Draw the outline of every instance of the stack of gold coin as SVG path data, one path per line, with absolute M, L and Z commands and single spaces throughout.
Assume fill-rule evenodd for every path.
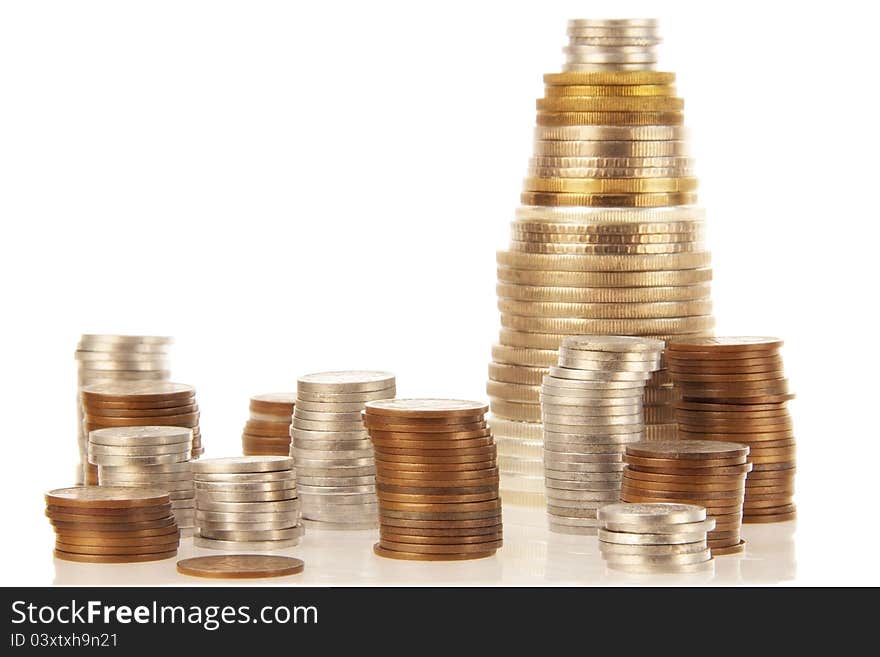
M 290 426 L 297 393 L 269 393 L 250 397 L 250 416 L 245 425 L 242 435 L 242 446 L 244 455 L 273 455 L 286 456 L 290 454 L 291 445 Z
M 179 543 L 179 531 L 175 521 L 169 496 L 162 490 L 145 488 L 85 486 L 53 490 L 45 494 L 46 512 L 56 534 L 54 557 L 62 560 L 92 563 L 125 563 L 161 560 L 176 556 Z
M 707 517 L 706 509 L 698 505 L 667 503 L 651 503 L 639 504 L 620 503 L 603 506 L 597 515 L 602 527 L 599 531 L 599 550 L 610 569 L 643 574 L 703 572 L 712 568 L 712 557 L 707 540 L 707 533 L 715 528 L 715 520 Z
M 199 412 L 194 388 L 188 385 L 169 382 L 151 382 L 119 381 L 86 386 L 81 389 L 81 402 L 84 414 L 83 424 L 86 435 L 93 430 L 117 427 L 150 426 L 168 426 L 190 428 L 193 432 L 191 458 L 198 458 L 204 452 L 199 427 Z M 86 483 L 98 484 L 98 475 L 96 466 L 90 464 Z
M 192 430 L 188 428 L 167 426 L 143 426 L 139 427 L 118 427 L 91 431 L 89 435 L 88 457 L 91 464 L 97 466 L 99 486 L 129 486 L 165 490 L 169 495 L 177 526 L 184 535 L 190 535 L 194 527 L 194 491 L 191 464 Z
M 654 21 L 573 21 L 568 28 L 574 47 L 565 72 L 545 75 L 546 93 L 538 102 L 535 144 L 508 249 L 497 254 L 498 299 L 502 326 L 499 342 L 493 348 L 488 389 L 493 425 L 505 462 L 502 466 L 502 489 L 508 502 L 543 505 L 545 497 L 521 476 L 541 473 L 533 462 L 542 419 L 536 387 L 554 363 L 563 336 L 585 334 L 631 335 L 663 339 L 710 335 L 715 322 L 711 314 L 709 253 L 705 249 L 705 214 L 696 204 L 696 183 L 673 73 L 653 71 L 653 47 L 657 40 Z M 645 389 L 646 440 L 675 438 L 673 395 L 668 370 L 660 368 Z M 650 54 L 637 63 L 625 54 L 633 47 Z M 619 48 L 622 56 L 609 58 L 601 53 Z
M 566 56 L 566 71 L 620 71 L 653 69 L 657 61 L 656 48 L 661 40 L 657 32 L 657 21 L 653 19 L 577 19 L 569 21 L 568 27 L 569 44 L 563 51 Z
M 90 470 L 87 457 L 88 434 L 83 425 L 83 412 L 80 400 L 80 390 L 84 386 L 100 383 L 111 383 L 121 381 L 167 381 L 170 377 L 170 365 L 168 361 L 168 352 L 173 338 L 160 336 L 106 335 L 85 334 L 81 336 L 75 355 L 78 367 L 77 398 L 77 428 L 80 459 L 77 476 L 77 483 L 89 482 L 96 483 L 94 469 Z
M 760 523 L 787 521 L 796 518 L 794 499 L 796 456 L 796 446 L 792 422 L 786 403 L 791 398 L 780 352 L 782 340 L 771 337 L 718 337 L 676 341 L 669 343 L 668 360 L 677 396 L 676 415 L 679 438 L 687 439 L 734 441 L 750 445 L 749 460 L 754 466 L 746 482 L 743 522 Z
M 714 556 L 735 554 L 743 551 L 745 543 L 740 536 L 746 476 L 753 466 L 747 462 L 749 446 L 737 443 L 692 440 L 646 442 L 627 445 L 624 458 L 625 464 L 620 500 L 632 503 L 668 502 L 701 505 L 715 521 L 715 526 L 708 536 L 708 544 Z
M 295 459 L 304 519 L 318 528 L 347 530 L 376 528 L 378 511 L 376 493 L 374 451 L 361 416 L 365 403 L 374 400 L 391 399 L 397 394 L 394 374 L 380 371 L 342 371 L 311 374 L 299 377 L 296 405 L 291 428 L 292 446 L 291 454 Z
M 502 543 L 502 522 L 494 441 L 485 421 L 486 405 L 479 402 L 443 399 L 396 399 L 366 403 L 364 417 L 375 451 L 379 505 L 380 541 L 373 547 L 376 555 L 398 559 L 436 561 L 473 559 L 492 556 Z
M 644 441 L 644 418 L 642 397 L 645 384 L 659 365 L 664 343 L 658 340 L 633 337 L 607 336 L 569 336 L 564 339 L 559 351 L 559 366 L 551 368 L 543 383 L 541 401 L 544 432 L 544 468 L 549 526 L 551 531 L 572 534 L 595 534 L 598 524 L 596 512 L 602 505 L 618 500 L 621 486 L 622 458 L 626 444 Z

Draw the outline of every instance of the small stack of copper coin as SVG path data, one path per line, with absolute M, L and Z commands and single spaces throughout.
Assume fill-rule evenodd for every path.
M 290 452 L 290 425 L 296 399 L 296 392 L 286 393 L 270 393 L 253 396 L 250 400 L 250 416 L 245 425 L 242 435 L 243 455 L 265 455 L 288 456 Z
M 377 555 L 390 558 L 431 561 L 475 559 L 492 556 L 502 544 L 502 517 L 495 443 L 485 421 L 487 405 L 479 402 L 443 399 L 396 399 L 367 402 L 363 418 L 375 451 L 377 489 L 379 501 L 380 540 L 373 548 Z
M 119 487 L 100 487 L 86 486 L 53 490 L 45 494 L 46 514 L 56 532 L 55 557 L 62 560 L 93 563 L 129 563 L 161 560 L 176 556 L 179 543 L 179 532 L 168 493 L 158 489 Z
M 624 470 L 621 501 L 632 503 L 669 502 L 705 506 L 708 515 L 715 520 L 715 528 L 708 535 L 708 545 L 714 557 L 742 552 L 745 544 L 740 535 L 746 477 L 752 466 L 748 461 L 749 447 L 742 444 L 711 441 L 686 440 L 644 442 L 627 445 L 624 460 L 627 464 Z
M 203 454 L 199 424 L 199 412 L 195 397 L 195 389 L 189 385 L 167 382 L 143 382 L 117 381 L 86 386 L 81 389 L 81 402 L 84 415 L 83 422 L 86 435 L 93 430 L 117 427 L 146 426 L 173 426 L 193 429 L 192 458 L 196 459 Z M 98 483 L 97 466 L 90 465 L 86 473 L 86 484 L 93 485 Z
M 677 395 L 676 414 L 679 439 L 732 441 L 750 445 L 749 460 L 754 466 L 747 480 L 743 522 L 762 523 L 793 520 L 797 514 L 794 499 L 796 458 L 796 446 L 791 417 L 786 404 L 791 398 L 780 352 L 781 340 L 771 337 L 717 337 L 674 341 L 668 345 L 667 357 Z

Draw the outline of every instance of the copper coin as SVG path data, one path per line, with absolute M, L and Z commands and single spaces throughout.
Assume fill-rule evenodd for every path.
M 258 439 L 279 440 L 285 440 L 289 441 L 291 437 L 288 425 L 280 425 L 279 429 L 273 431 L 262 429 L 256 429 L 246 424 L 242 432 L 243 433 Z
M 748 435 L 750 441 L 776 440 L 794 438 L 795 436 L 791 430 L 784 430 L 776 432 L 750 432 Z M 680 427 L 678 430 L 681 440 L 700 440 L 705 431 L 694 432 L 685 427 Z M 711 434 L 718 437 L 719 441 L 729 441 L 742 438 L 742 434 L 730 433 L 718 431 L 712 431 Z
M 189 397 L 179 398 L 174 398 L 167 400 L 150 400 L 144 401 L 134 398 L 126 397 L 120 401 L 106 401 L 102 399 L 90 398 L 82 398 L 82 404 L 84 408 L 97 411 L 99 415 L 102 410 L 112 410 L 117 411 L 130 409 L 133 410 L 152 410 L 165 409 L 192 405 L 196 405 L 195 396 L 191 395 Z
M 469 536 L 462 535 L 454 536 L 427 536 L 414 533 L 400 533 L 392 532 L 387 529 L 380 529 L 380 540 L 383 544 L 388 543 L 399 543 L 432 546 L 475 544 L 483 544 L 495 541 L 501 541 L 504 533 L 500 530 L 487 534 L 480 534 Z
M 198 412 L 199 408 L 197 404 L 188 405 L 155 409 L 130 409 L 132 408 L 120 409 L 104 408 L 98 409 L 93 407 L 88 409 L 87 414 L 91 417 L 122 418 L 133 418 L 138 420 L 152 417 L 175 416 L 191 415 Z
M 451 486 L 437 486 L 431 482 L 426 482 L 422 485 L 414 485 L 411 481 L 403 485 L 388 484 L 376 481 L 377 490 L 381 493 L 388 493 L 414 495 L 465 495 L 487 493 L 491 491 L 498 492 L 498 481 L 480 485 L 470 485 L 469 481 L 463 485 L 460 481 Z
M 788 408 L 783 404 L 778 403 L 756 404 L 735 404 L 711 402 L 705 402 L 678 400 L 674 402 L 676 409 L 699 412 L 710 411 L 730 413 L 734 413 L 743 412 L 747 413 L 758 412 L 775 412 L 781 409 L 785 410 Z
M 796 511 L 796 506 L 793 502 L 776 506 L 744 509 L 744 517 L 748 516 L 775 515 L 790 513 Z
M 409 479 L 389 478 L 378 475 L 375 480 L 377 485 L 382 489 L 386 489 L 402 493 L 402 488 L 411 488 L 430 491 L 435 490 L 466 487 L 468 492 L 476 492 L 477 488 L 492 486 L 497 487 L 500 480 L 499 476 L 475 479 L 442 480 L 432 479 Z
M 178 554 L 176 549 L 165 552 L 146 554 L 112 555 L 80 554 L 66 552 L 56 549 L 54 552 L 54 557 L 62 560 L 89 563 L 132 563 L 163 560 L 174 557 Z
M 415 441 L 407 440 L 388 440 L 372 437 L 372 442 L 375 447 L 383 449 L 404 449 L 427 450 L 435 450 L 439 451 L 464 449 L 476 447 L 485 447 L 494 444 L 494 439 L 489 436 L 469 439 Z
M 179 531 L 162 535 L 120 539 L 116 538 L 106 538 L 102 535 L 79 536 L 69 533 L 56 533 L 56 543 L 70 545 L 95 546 L 108 546 L 135 547 L 147 545 L 162 545 L 172 543 L 176 544 L 179 540 Z
M 374 447 L 375 454 L 381 458 L 386 459 L 393 460 L 399 457 L 428 457 L 429 459 L 438 458 L 452 458 L 472 456 L 477 456 L 483 458 L 487 455 L 492 455 L 496 454 L 494 444 L 477 447 L 449 450 L 393 448 Z
M 166 518 L 154 520 L 132 522 L 108 523 L 96 523 L 77 521 L 68 521 L 52 519 L 50 522 L 57 532 L 63 532 L 67 531 L 116 532 L 127 532 L 174 527 L 176 530 L 176 524 L 173 515 Z
M 735 545 L 726 547 L 711 547 L 711 553 L 713 557 L 717 557 L 738 554 L 744 552 L 745 548 L 745 542 L 743 539 Z
M 748 383 L 750 388 L 757 388 L 763 385 L 774 386 L 785 379 L 784 371 L 776 370 L 748 373 L 694 373 L 677 371 L 674 375 L 675 386 L 680 386 L 684 389 L 691 387 L 697 389 L 703 384 L 713 386 L 741 386 Z
M 700 502 L 708 502 L 716 504 L 723 504 L 728 505 L 733 504 L 744 499 L 745 489 L 730 491 L 703 491 L 699 490 L 681 491 L 674 490 L 649 488 L 634 486 L 625 481 L 621 488 L 622 493 L 637 495 L 655 495 L 672 496 L 684 499 L 690 499 Z
M 419 505 L 396 503 L 383 503 L 380 499 L 379 504 L 379 516 L 415 520 L 471 520 L 501 517 L 501 503 L 493 502 L 466 503 L 457 505 L 435 504 L 425 504 Z
M 744 359 L 733 361 L 716 361 L 697 363 L 690 361 L 672 359 L 668 361 L 673 380 L 682 375 L 690 375 L 707 374 L 712 375 L 735 374 L 754 374 L 770 372 L 778 373 L 780 377 L 784 376 L 784 366 L 781 357 L 772 359 Z
M 738 336 L 734 337 L 714 337 L 676 338 L 666 343 L 668 353 L 684 352 L 688 353 L 697 352 L 704 352 L 724 354 L 738 354 L 748 352 L 770 352 L 777 351 L 783 344 L 782 340 L 774 337 L 756 336 Z
M 626 456 L 631 455 L 642 458 L 650 458 L 660 460 L 698 460 L 703 461 L 741 459 L 735 462 L 742 463 L 749 452 L 748 446 L 736 443 L 727 443 L 715 441 L 677 441 L 656 441 L 627 444 L 626 449 Z
M 51 521 L 64 522 L 83 522 L 91 524 L 113 524 L 152 521 L 166 518 L 172 515 L 171 507 L 164 509 L 157 513 L 152 513 L 134 514 L 130 516 L 122 516 L 92 515 L 85 513 L 74 513 L 52 512 L 46 511 L 45 514 Z
M 678 418 L 702 420 L 731 420 L 735 421 L 744 420 L 752 420 L 770 418 L 791 418 L 789 409 L 783 406 L 772 410 L 758 411 L 751 411 L 747 410 L 737 411 L 710 411 L 692 410 L 680 408 L 676 408 L 676 414 Z
M 407 433 L 428 434 L 425 438 L 430 438 L 432 434 L 458 433 L 462 432 L 479 431 L 487 428 L 487 423 L 484 421 L 478 421 L 466 423 L 429 426 L 424 426 L 406 423 L 396 423 L 376 422 L 365 417 L 364 422 L 364 426 L 371 430 L 375 429 L 382 431 L 398 433 Z
M 258 433 L 262 430 L 273 432 L 280 430 L 288 431 L 291 423 L 290 419 L 286 419 L 283 421 L 269 421 L 248 419 L 245 426 L 254 430 L 254 433 Z
M 62 529 L 55 528 L 56 536 L 64 536 L 71 542 L 93 541 L 94 540 L 123 541 L 158 538 L 163 539 L 169 536 L 179 536 L 179 530 L 175 523 L 163 527 L 130 531 L 117 531 L 114 526 L 108 530 L 102 529 L 98 530 Z
M 698 468 L 682 468 L 664 467 L 658 468 L 642 466 L 628 465 L 627 470 L 642 472 L 649 474 L 689 475 L 729 475 L 738 474 L 742 475 L 751 472 L 753 468 L 753 464 L 749 463 L 739 465 L 707 468 L 702 469 Z
M 657 482 L 673 484 L 681 484 L 692 485 L 707 484 L 715 486 L 726 486 L 726 489 L 741 487 L 745 478 L 745 474 L 718 476 L 712 474 L 700 475 L 656 474 L 643 472 L 631 469 L 627 466 L 623 471 L 623 476 L 630 479 L 636 479 L 648 482 Z
M 177 562 L 177 571 L 181 574 L 198 577 L 225 579 L 242 579 L 280 577 L 301 573 L 304 569 L 304 564 L 302 560 L 290 557 L 269 555 L 243 554 L 229 554 L 225 555 L 208 556 L 185 559 Z
M 474 482 L 497 481 L 500 473 L 497 468 L 485 469 L 487 470 L 445 471 L 406 471 L 396 470 L 378 473 L 376 477 L 377 483 L 381 480 L 387 483 L 394 482 L 407 482 L 407 485 L 447 485 L 482 485 Z
M 737 457 L 713 459 L 683 459 L 651 458 L 636 456 L 628 453 L 623 457 L 626 463 L 634 466 L 657 469 L 661 470 L 665 468 L 670 468 L 676 470 L 697 470 L 710 469 L 716 467 L 722 467 L 739 465 L 746 463 L 746 457 Z
M 775 433 L 794 430 L 791 418 L 781 419 L 768 421 L 764 420 L 754 421 L 725 421 L 711 420 L 703 421 L 681 418 L 676 418 L 679 429 L 688 432 L 701 432 L 737 434 L 744 433 Z
M 400 463 L 375 460 L 378 474 L 390 476 L 394 473 L 401 472 L 421 472 L 442 474 L 459 472 L 464 473 L 474 471 L 497 470 L 497 461 L 493 458 L 482 461 L 462 463 Z
M 148 544 L 133 546 L 64 544 L 56 540 L 55 548 L 64 552 L 69 553 L 92 555 L 139 555 L 165 552 L 177 549 L 179 541 L 176 539 L 162 544 Z
M 730 394 L 730 391 L 724 392 L 712 391 L 706 390 L 704 395 L 681 395 L 685 401 L 699 401 L 710 399 L 714 402 L 724 404 L 759 405 L 781 403 L 795 398 L 795 394 L 756 394 L 744 395 Z
M 52 490 L 45 494 L 45 498 L 47 506 L 58 506 L 78 508 L 90 508 L 94 507 L 113 508 L 152 507 L 171 503 L 167 492 L 156 488 L 140 488 L 105 486 L 79 486 Z
M 182 415 L 156 416 L 147 418 L 141 417 L 108 417 L 98 416 L 90 412 L 86 412 L 86 417 L 89 424 L 101 425 L 105 427 L 122 427 L 143 425 L 168 426 L 179 426 L 188 427 L 193 424 L 198 422 L 199 416 L 199 412 Z
M 751 461 L 757 469 L 763 466 L 786 464 L 790 463 L 796 458 L 796 450 L 793 448 L 783 448 L 783 453 L 767 455 L 758 455 L 751 457 Z
M 274 448 L 285 448 L 289 449 L 291 442 L 290 437 L 283 439 L 269 439 L 251 436 L 247 434 L 243 434 L 242 439 L 243 443 L 247 443 L 256 446 Z
M 796 519 L 796 511 L 792 511 L 787 513 L 782 513 L 770 515 L 762 515 L 756 516 L 752 515 L 743 517 L 743 523 L 753 524 L 760 523 L 765 523 L 784 522 Z
M 136 515 L 152 515 L 159 514 L 159 517 L 170 514 L 172 507 L 170 499 L 168 502 L 149 507 L 93 507 L 83 508 L 66 506 L 50 505 L 46 505 L 46 515 L 51 516 L 58 513 L 65 514 L 86 515 L 87 517 L 104 516 L 109 516 L 119 518 L 132 517 Z
M 771 480 L 790 477 L 794 477 L 796 474 L 796 467 L 790 467 L 792 468 L 778 469 L 771 471 L 754 471 L 750 473 L 748 477 L 749 481 L 767 480 Z
M 129 397 L 139 401 L 164 401 L 192 397 L 195 393 L 195 389 L 188 385 L 169 382 L 132 382 L 124 381 L 120 382 L 101 383 L 89 385 L 82 388 L 81 393 L 84 400 L 117 401 L 126 401 Z
M 764 513 L 768 513 L 770 509 L 777 509 L 781 507 L 787 507 L 793 504 L 794 495 L 786 496 L 772 496 L 768 499 L 748 500 L 744 503 L 743 508 L 744 514 L 752 514 L 759 515 Z
M 244 446 L 242 450 L 242 455 L 247 456 L 284 456 L 289 454 L 289 450 L 283 448 L 271 447 L 273 448 L 263 447 L 256 447 Z
M 384 431 L 376 429 L 369 429 L 370 439 L 387 441 L 392 440 L 424 441 L 433 440 L 443 441 L 464 440 L 492 436 L 490 428 L 479 429 L 479 430 L 433 434 L 391 431 Z
M 415 553 L 432 554 L 457 554 L 480 553 L 490 550 L 496 550 L 502 546 L 502 540 L 498 539 L 489 541 L 473 543 L 445 544 L 429 544 L 405 543 L 393 541 L 380 537 L 380 545 L 386 549 L 403 551 Z
M 726 394 L 736 397 L 746 397 L 756 395 L 776 395 L 789 393 L 787 378 L 764 380 L 736 380 L 708 382 L 692 382 L 676 377 L 675 382 L 675 390 L 684 398 L 697 395 L 704 397 L 708 394 L 714 396 L 722 396 Z
M 377 414 L 366 408 L 363 414 L 364 422 L 378 425 L 387 424 L 394 425 L 399 424 L 412 426 L 429 430 L 445 430 L 442 428 L 457 425 L 479 423 L 485 421 L 485 413 L 475 413 L 470 415 L 442 416 L 426 418 L 417 417 L 395 416 Z
M 283 392 L 281 393 L 269 393 L 252 396 L 249 403 L 249 409 L 257 412 L 277 414 L 291 414 L 298 396 L 295 392 Z
M 384 415 L 395 417 L 427 418 L 466 417 L 484 414 L 488 411 L 488 405 L 480 402 L 461 400 L 435 399 L 394 399 L 392 400 L 372 401 L 365 403 L 365 410 L 367 414 Z
M 423 531 L 450 532 L 450 534 L 459 532 L 464 533 L 486 531 L 494 531 L 496 527 L 500 527 L 502 522 L 500 513 L 488 517 L 465 520 L 426 520 L 399 518 L 380 514 L 379 519 L 382 526 L 399 527 L 409 527 Z
M 373 547 L 374 553 L 378 556 L 395 559 L 421 561 L 449 561 L 479 559 L 493 556 L 497 549 L 490 549 L 483 552 L 474 552 L 454 554 L 431 554 L 417 553 L 400 550 L 392 550 L 384 547 L 377 542 Z
M 775 472 L 788 470 L 796 467 L 796 462 L 793 458 L 791 461 L 779 462 L 771 462 L 753 463 L 753 471 L 762 472 L 772 471 Z
M 380 534 L 389 536 L 390 540 L 395 540 L 395 535 L 400 536 L 404 535 L 424 537 L 450 537 L 454 538 L 461 537 L 487 536 L 491 537 L 496 535 L 500 538 L 502 531 L 502 526 L 500 522 L 489 525 L 477 527 L 454 527 L 428 528 L 415 525 L 399 525 L 383 522 L 380 528 Z
M 785 441 L 773 441 L 776 442 L 786 442 L 789 444 L 778 447 L 774 447 L 761 443 L 755 445 L 750 454 L 750 458 L 765 457 L 784 455 L 794 456 L 796 453 L 796 441 L 792 438 Z
M 678 491 L 685 492 L 691 491 L 714 492 L 733 492 L 738 491 L 743 492 L 745 489 L 741 480 L 738 484 L 721 484 L 687 483 L 652 482 L 631 478 L 625 474 L 622 478 L 623 484 L 633 487 L 656 490 Z
M 498 490 L 494 489 L 488 492 L 468 494 L 409 494 L 380 491 L 377 493 L 381 504 L 392 503 L 444 504 L 468 503 L 498 500 Z
M 469 453 L 460 455 L 450 456 L 436 456 L 427 454 L 405 455 L 390 454 L 381 450 L 376 450 L 376 462 L 381 462 L 405 464 L 407 463 L 416 464 L 460 464 L 472 462 L 479 462 L 491 458 L 495 458 L 496 452 L 495 446 L 481 448 L 476 448 L 472 450 L 468 450 Z
M 795 486 L 792 482 L 791 484 L 779 486 L 746 486 L 746 500 L 752 499 L 753 496 L 770 496 L 774 495 L 779 496 L 783 495 L 792 496 L 795 494 Z

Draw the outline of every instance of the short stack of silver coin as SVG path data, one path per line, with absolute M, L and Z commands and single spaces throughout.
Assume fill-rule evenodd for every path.
M 140 426 L 136 427 L 117 427 L 94 430 L 89 433 L 88 458 L 90 463 L 98 467 L 98 485 L 152 488 L 159 488 L 168 492 L 176 522 L 183 535 L 191 535 L 194 528 L 194 490 L 191 460 L 193 432 L 190 428 L 167 426 Z
M 661 42 L 658 31 L 657 21 L 653 19 L 576 19 L 568 22 L 569 45 L 562 50 L 566 56 L 565 71 L 608 71 L 653 70 L 657 62 L 656 46 Z
M 378 526 L 378 505 L 375 482 L 375 464 L 373 448 L 361 416 L 365 402 L 395 398 L 396 394 L 395 376 L 391 373 L 378 371 L 343 371 L 311 374 L 299 378 L 291 429 L 291 454 L 295 460 L 304 519 L 322 529 L 370 529 Z
M 85 469 L 88 462 L 87 453 L 88 439 L 83 423 L 83 412 L 79 394 L 82 387 L 93 384 L 123 381 L 170 381 L 170 366 L 168 360 L 168 352 L 173 338 L 164 336 L 105 335 L 83 334 L 80 339 L 75 355 L 78 367 L 77 394 L 77 429 L 80 463 L 76 481 L 82 484 L 85 480 Z
M 298 545 L 304 533 L 297 490 L 297 482 L 291 457 L 282 456 L 244 456 L 200 460 L 193 463 L 193 472 L 196 495 L 196 533 L 193 544 L 198 547 L 234 551 L 250 550 L 261 551 L 283 550 Z
M 640 574 L 701 572 L 712 567 L 712 556 L 707 544 L 707 533 L 715 528 L 715 520 L 707 517 L 705 508 L 696 505 L 667 503 L 654 503 L 636 504 L 618 503 L 602 507 L 599 511 L 600 529 L 598 534 L 600 551 L 609 568 Z
M 548 518 L 551 531 L 573 534 L 595 534 L 598 524 L 596 512 L 599 507 L 619 500 L 626 444 L 644 440 L 643 390 L 652 372 L 658 369 L 664 342 L 646 338 L 610 336 L 567 336 L 560 346 L 558 363 L 543 380 L 541 402 L 544 435 L 543 456 Z

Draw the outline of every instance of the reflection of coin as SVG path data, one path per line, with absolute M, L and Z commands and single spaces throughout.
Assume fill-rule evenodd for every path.
M 238 554 L 199 557 L 182 560 L 177 563 L 177 569 L 181 574 L 199 577 L 232 579 L 278 577 L 296 574 L 302 572 L 304 568 L 304 562 L 299 559 L 281 556 L 257 555 L 242 555 Z

